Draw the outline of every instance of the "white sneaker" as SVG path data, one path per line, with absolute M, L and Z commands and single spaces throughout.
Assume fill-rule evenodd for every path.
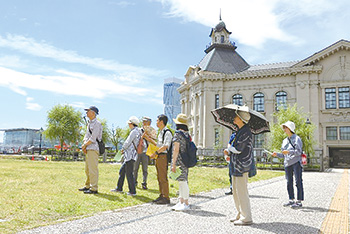
M 191 209 L 190 208 L 190 206 L 185 204 L 186 203 L 181 203 L 183 204 L 179 204 L 181 205 L 174 210 L 177 211 L 183 211 Z
M 183 203 L 179 202 L 171 208 L 171 210 L 175 210 L 181 206 L 182 204 Z

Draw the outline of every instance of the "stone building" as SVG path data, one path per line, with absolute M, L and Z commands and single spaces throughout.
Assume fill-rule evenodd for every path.
M 310 114 L 310 121 L 318 127 L 314 132 L 318 150 L 322 150 L 323 160 L 322 168 L 350 166 L 350 101 L 349 97 L 350 77 L 350 41 L 341 40 L 327 47 L 300 61 L 284 62 L 271 64 L 253 65 L 248 64 L 238 53 L 235 44 L 229 40 L 230 33 L 226 28 L 225 24 L 221 19 L 219 24 L 210 31 L 211 44 L 205 51 L 206 55 L 197 66 L 190 66 L 185 75 L 185 80 L 178 90 L 181 95 L 181 111 L 190 117 L 190 130 L 194 140 L 199 148 L 210 149 L 222 139 L 225 143 L 231 133 L 228 129 L 222 127 L 216 123 L 210 111 L 216 108 L 232 103 L 240 105 L 245 104 L 265 115 L 271 123 L 271 114 L 277 110 L 278 106 L 297 103 L 298 107 L 302 107 L 305 112 Z M 264 136 L 259 134 L 254 140 L 256 148 L 262 147 Z

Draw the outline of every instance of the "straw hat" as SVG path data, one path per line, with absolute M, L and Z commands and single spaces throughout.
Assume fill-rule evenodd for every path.
M 184 114 L 181 113 L 177 115 L 176 119 L 174 119 L 172 120 L 176 123 L 174 124 L 182 124 L 187 126 L 188 125 L 187 122 L 187 116 Z

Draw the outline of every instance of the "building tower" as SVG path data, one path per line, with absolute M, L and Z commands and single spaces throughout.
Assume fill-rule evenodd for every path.
M 164 80 L 164 90 L 163 99 L 164 109 L 164 113 L 168 118 L 168 122 L 171 126 L 171 127 L 175 129 L 175 124 L 173 120 L 180 112 L 181 114 L 180 94 L 177 89 L 180 87 L 182 80 L 177 78 L 169 78 Z

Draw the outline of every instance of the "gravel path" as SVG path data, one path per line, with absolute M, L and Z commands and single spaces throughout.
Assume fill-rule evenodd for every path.
M 147 204 L 113 211 L 104 212 L 91 217 L 25 231 L 20 233 L 67 233 L 71 234 L 78 233 L 199 233 L 318 233 L 324 219 L 329 209 L 330 204 L 342 175 L 343 169 L 334 169 L 324 173 L 312 172 L 304 172 L 303 177 L 305 196 L 305 200 L 302 208 L 294 210 L 281 205 L 288 200 L 285 177 L 278 177 L 270 180 L 257 182 L 249 184 L 249 190 L 254 224 L 250 226 L 235 226 L 229 220 L 236 215 L 232 196 L 225 196 L 224 192 L 228 189 L 219 189 L 190 196 L 191 210 L 184 212 L 174 212 L 169 209 L 177 202 L 173 198 L 171 206 Z

